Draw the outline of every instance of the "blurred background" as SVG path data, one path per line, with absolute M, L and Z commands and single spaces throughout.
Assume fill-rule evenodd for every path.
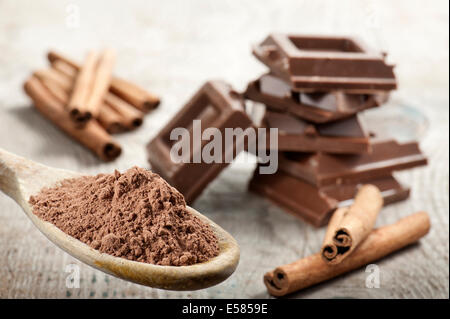
M 362 269 L 332 281 L 290 296 L 308 298 L 449 298 L 448 278 L 449 246 L 448 228 L 449 94 L 449 14 L 448 1 L 259 1 L 85 1 L 24 1 L 0 0 L 0 147 L 44 164 L 88 173 L 111 172 L 115 169 L 124 170 L 134 165 L 148 168 L 144 146 L 206 80 L 222 78 L 240 91 L 267 69 L 251 55 L 251 47 L 273 32 L 356 35 L 377 49 L 388 52 L 388 61 L 394 63 L 399 86 L 390 103 L 373 116 L 404 137 L 419 139 L 422 150 L 430 159 L 427 167 L 400 173 L 398 177 L 412 188 L 410 200 L 385 208 L 377 221 L 380 226 L 419 210 L 428 210 L 432 219 L 432 231 L 419 245 L 402 251 L 380 262 L 381 289 L 365 289 L 366 272 Z M 45 298 L 49 297 L 72 298 L 268 298 L 262 279 L 265 271 L 318 251 L 325 229 L 317 230 L 286 214 L 280 209 L 245 190 L 254 166 L 239 160 L 221 174 L 195 203 L 194 207 L 212 219 L 233 235 L 241 246 L 241 262 L 235 274 L 219 286 L 195 292 L 170 292 L 138 286 L 107 275 L 82 264 L 56 247 L 35 229 L 17 205 L 0 193 L 0 298 Z M 55 49 L 81 62 L 88 49 L 114 48 L 118 53 L 114 73 L 139 84 L 162 97 L 162 105 L 147 116 L 143 126 L 136 131 L 119 135 L 117 139 L 123 145 L 123 154 L 113 163 L 102 163 L 88 151 L 64 135 L 33 109 L 22 88 L 23 82 L 32 71 L 47 66 L 46 51 Z M 76 263 L 81 268 L 81 286 L 77 289 L 67 289 L 65 266 Z

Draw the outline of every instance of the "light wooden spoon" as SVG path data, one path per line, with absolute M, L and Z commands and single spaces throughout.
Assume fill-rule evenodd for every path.
M 44 187 L 52 187 L 57 185 L 60 180 L 81 176 L 81 174 L 65 170 L 52 168 L 45 166 L 15 155 L 0 149 L 0 189 L 18 203 L 37 228 L 51 241 L 71 255 L 83 262 L 104 272 L 126 280 L 151 287 L 173 290 L 193 290 L 205 288 L 220 283 L 232 274 L 237 266 L 239 259 L 239 248 L 233 237 L 216 224 L 192 208 L 188 207 L 189 211 L 211 227 L 219 241 L 220 254 L 206 262 L 188 266 L 162 266 L 133 261 L 102 253 L 68 235 L 52 224 L 40 219 L 33 213 L 28 201 L 31 195 L 37 194 Z

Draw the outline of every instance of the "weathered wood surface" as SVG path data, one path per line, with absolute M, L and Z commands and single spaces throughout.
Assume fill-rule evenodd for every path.
M 381 288 L 365 288 L 367 273 L 362 269 L 292 296 L 296 298 L 449 298 L 449 218 L 448 167 L 449 159 L 448 22 L 448 1 L 402 1 L 289 1 L 281 2 L 241 1 L 150 1 L 119 3 L 107 1 L 77 1 L 70 5 L 56 1 L 19 2 L 10 0 L 0 2 L 0 147 L 48 165 L 87 173 L 110 172 L 115 168 L 123 170 L 133 165 L 147 166 L 144 145 L 206 79 L 223 78 L 240 90 L 266 69 L 250 54 L 250 46 L 270 32 L 349 33 L 358 34 L 374 45 L 386 49 L 391 60 L 396 62 L 400 88 L 394 95 L 392 104 L 384 109 L 384 123 L 398 125 L 400 135 L 417 136 L 430 161 L 429 166 L 397 174 L 401 181 L 413 187 L 410 200 L 386 208 L 380 215 L 377 225 L 389 223 L 418 210 L 429 211 L 433 229 L 420 243 L 377 263 L 381 272 Z M 239 162 L 226 169 L 193 206 L 232 234 L 240 244 L 242 257 L 236 273 L 224 283 L 209 289 L 192 292 L 170 292 L 138 286 L 104 274 L 79 262 L 56 247 L 40 234 L 12 200 L 0 194 L 0 297 L 5 298 L 122 298 L 172 298 L 224 297 L 269 298 L 262 281 L 263 274 L 278 265 L 290 262 L 319 250 L 325 229 L 317 230 L 295 219 L 269 203 L 245 191 L 254 165 Z M 87 49 L 111 45 L 118 50 L 117 74 L 135 81 L 161 95 L 163 102 L 158 110 L 147 116 L 144 126 L 135 132 L 117 137 L 124 147 L 124 154 L 115 163 L 103 164 L 52 126 L 30 107 L 30 103 L 21 88 L 23 81 L 32 70 L 46 65 L 45 52 L 50 48 L 58 49 L 80 59 Z M 81 268 L 81 284 L 79 289 L 67 289 L 65 266 L 76 263 Z M 68 15 L 78 8 L 80 16 L 79 27 L 67 23 Z M 398 121 L 398 113 L 407 114 L 406 121 Z

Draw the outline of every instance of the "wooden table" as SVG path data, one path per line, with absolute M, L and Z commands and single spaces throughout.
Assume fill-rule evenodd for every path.
M 412 187 L 411 199 L 383 210 L 377 224 L 381 225 L 394 222 L 399 218 L 420 210 L 429 212 L 432 222 L 432 230 L 420 243 L 376 263 L 381 271 L 381 287 L 371 289 L 364 287 L 368 273 L 361 269 L 329 282 L 293 295 L 294 298 L 449 298 L 449 217 L 448 168 L 449 160 L 448 1 L 283 1 L 272 1 L 263 5 L 261 1 L 150 1 L 119 3 L 107 1 L 77 1 L 75 5 L 52 1 L 20 2 L 10 0 L 0 2 L 0 147 L 48 165 L 90 173 L 111 172 L 115 169 L 124 170 L 133 165 L 148 167 L 144 146 L 206 79 L 223 78 L 239 90 L 266 70 L 250 53 L 251 46 L 272 32 L 335 33 L 359 35 L 374 46 L 388 50 L 390 60 L 395 62 L 400 88 L 393 96 L 391 105 L 384 107 L 385 123 L 398 124 L 407 135 L 419 138 L 423 150 L 429 158 L 429 166 L 399 173 L 399 180 Z M 135 285 L 107 275 L 82 264 L 59 249 L 38 232 L 12 200 L 0 193 L 0 297 L 5 298 L 123 298 L 209 298 L 269 298 L 262 281 L 263 274 L 272 268 L 318 251 L 325 229 L 317 230 L 285 213 L 280 209 L 246 190 L 254 165 L 239 160 L 221 174 L 206 190 L 194 207 L 221 225 L 235 237 L 241 246 L 241 262 L 234 275 L 218 286 L 196 292 L 170 292 Z M 116 74 L 133 80 L 159 94 L 163 100 L 161 108 L 147 116 L 144 126 L 135 132 L 118 136 L 124 148 L 123 155 L 113 163 L 102 163 L 51 125 L 34 110 L 20 87 L 32 70 L 46 66 L 45 53 L 50 48 L 58 49 L 80 59 L 89 48 L 100 48 L 105 46 L 116 48 L 118 52 Z M 71 264 L 79 265 L 81 277 L 80 289 L 66 289 L 66 267 Z M 404 121 L 398 122 L 398 114 L 408 114 Z

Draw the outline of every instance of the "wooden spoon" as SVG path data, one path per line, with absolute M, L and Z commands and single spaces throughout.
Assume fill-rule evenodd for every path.
M 68 235 L 51 223 L 41 220 L 32 212 L 32 208 L 28 202 L 30 196 L 36 194 L 44 187 L 54 187 L 63 179 L 83 176 L 78 173 L 60 169 L 51 168 L 15 155 L 0 149 L 0 189 L 18 203 L 37 228 L 51 241 L 71 255 L 89 265 L 111 275 L 136 283 L 157 288 L 173 290 L 193 290 L 205 288 L 220 283 L 232 274 L 237 266 L 239 259 L 239 248 L 233 237 L 216 224 L 189 206 L 189 211 L 211 227 L 219 241 L 220 254 L 206 262 L 188 266 L 162 266 L 133 261 L 102 253 Z

